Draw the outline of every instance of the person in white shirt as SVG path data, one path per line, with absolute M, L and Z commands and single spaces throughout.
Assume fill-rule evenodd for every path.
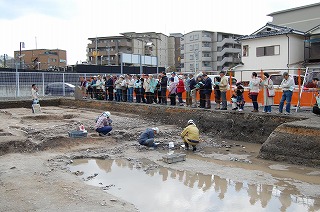
M 127 92 L 127 96 L 128 102 L 133 102 L 133 97 L 134 85 L 135 81 L 131 75 L 128 75 L 128 77 L 126 81 L 128 89 Z
M 175 78 L 174 79 L 174 83 L 177 83 L 178 85 L 179 79 L 175 72 L 172 72 L 171 77 Z
M 32 84 L 31 94 L 33 99 L 33 103 L 31 104 L 38 104 L 39 103 L 38 96 L 39 96 L 38 89 L 36 85 L 37 84 Z
M 252 78 L 249 84 L 250 90 L 250 92 L 249 93 L 252 100 L 253 107 L 253 111 L 251 112 L 257 112 L 259 111 L 258 100 L 257 102 L 259 91 L 259 87 L 262 80 L 261 79 L 257 77 L 257 73 L 255 72 L 252 73 Z
M 280 101 L 279 108 L 279 112 L 282 113 L 283 111 L 284 103 L 286 100 L 286 111 L 285 115 L 286 115 L 290 114 L 291 102 L 293 92 L 295 83 L 294 82 L 293 78 L 286 72 L 283 73 L 283 78 L 284 78 L 282 82 L 281 83 L 280 87 L 282 88 L 283 92 L 282 97 Z

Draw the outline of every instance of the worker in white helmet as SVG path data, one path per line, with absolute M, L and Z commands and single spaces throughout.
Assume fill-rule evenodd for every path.
M 157 127 L 153 127 L 155 128 L 147 128 L 140 136 L 139 140 L 139 144 L 142 145 L 149 147 L 157 147 L 158 143 L 155 143 L 154 140 L 155 134 L 158 134 L 159 132 L 159 128 Z
M 107 112 L 104 112 L 99 116 L 96 118 L 96 122 L 95 127 L 97 133 L 98 131 L 99 135 L 100 136 L 104 136 L 111 135 L 110 133 L 112 130 L 112 125 L 111 127 L 112 121 L 110 118 L 110 114 L 111 115 L 109 111 L 105 111 Z
M 188 125 L 183 131 L 181 134 L 181 136 L 183 140 L 185 145 L 185 149 L 188 150 L 189 148 L 189 144 L 192 145 L 193 149 L 193 152 L 197 151 L 196 150 L 196 146 L 199 142 L 200 138 L 199 137 L 199 130 L 195 124 L 196 123 L 192 120 L 189 120 L 187 123 Z

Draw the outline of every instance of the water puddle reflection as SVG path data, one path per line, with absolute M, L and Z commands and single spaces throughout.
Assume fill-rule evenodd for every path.
M 147 160 L 138 162 L 130 161 L 123 159 L 109 160 L 87 159 L 79 159 L 69 166 L 70 170 L 75 173 L 88 184 L 100 187 L 113 195 L 132 203 L 141 211 L 247 211 L 316 211 L 320 210 L 319 199 L 312 199 L 299 194 L 296 189 L 290 188 L 282 190 L 273 185 L 251 184 L 244 182 L 235 182 L 229 179 L 224 179 L 214 175 L 205 175 L 198 173 L 194 173 L 187 171 L 179 171 L 158 166 Z

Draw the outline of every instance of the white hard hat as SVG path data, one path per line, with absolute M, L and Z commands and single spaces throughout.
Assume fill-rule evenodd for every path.
M 159 128 L 158 127 L 155 127 L 151 129 L 154 130 L 158 135 L 159 131 Z
M 190 119 L 189 121 L 188 119 L 188 125 L 193 124 L 195 125 L 194 121 Z
M 110 117 L 111 113 L 108 111 L 104 112 L 103 111 L 103 115 L 107 117 Z

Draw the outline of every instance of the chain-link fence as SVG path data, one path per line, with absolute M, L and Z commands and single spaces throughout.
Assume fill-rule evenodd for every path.
M 75 86 L 79 85 L 79 77 L 82 76 L 86 78 L 99 74 L 91 73 L 88 74 L 84 73 L 59 73 L 37 72 L 0 72 L 0 97 L 31 97 L 31 90 L 32 84 L 36 84 L 39 90 L 38 91 L 40 96 L 45 96 L 49 95 L 56 96 L 73 96 L 74 94 Z

